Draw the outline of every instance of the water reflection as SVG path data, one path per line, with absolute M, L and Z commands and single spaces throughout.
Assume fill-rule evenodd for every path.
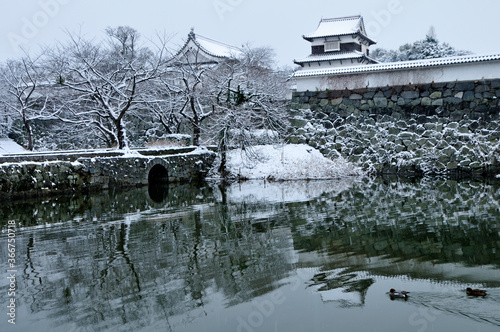
M 429 307 L 442 317 L 427 324 L 452 324 L 455 330 L 474 328 L 493 329 L 499 327 L 498 302 L 500 295 L 500 230 L 499 217 L 500 189 L 497 184 L 426 180 L 416 183 L 375 181 L 348 179 L 340 181 L 274 183 L 256 182 L 232 185 L 226 188 L 208 185 L 200 188 L 183 185 L 157 191 L 142 189 L 81 197 L 62 197 L 44 200 L 5 203 L 0 210 L 1 229 L 0 256 L 7 257 L 6 220 L 17 221 L 19 327 L 29 329 L 35 326 L 39 331 L 136 330 L 204 330 L 274 330 L 275 324 L 291 324 L 290 332 L 299 328 L 291 322 L 302 313 L 318 309 L 316 299 L 326 308 L 331 305 L 342 311 L 311 313 L 324 322 L 341 319 L 362 309 L 364 315 L 351 322 L 350 330 L 363 330 L 367 323 L 384 326 L 385 317 L 375 318 L 381 306 L 400 305 L 389 310 L 401 311 L 404 326 L 383 328 L 388 331 L 413 330 L 420 325 L 414 311 Z M 411 287 L 412 295 L 408 303 L 391 303 L 386 293 L 390 287 Z M 490 295 L 483 301 L 464 297 L 467 286 L 488 287 Z M 7 294 L 6 263 L 2 259 L 0 292 Z M 309 322 L 308 331 L 320 330 L 316 322 Z M 4 321 L 0 321 L 2 331 L 9 325 Z

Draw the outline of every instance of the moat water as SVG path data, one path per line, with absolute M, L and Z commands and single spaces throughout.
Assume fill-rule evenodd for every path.
M 0 296 L 1 302 L 0 331 L 364 331 L 498 331 L 500 327 L 500 184 L 470 181 L 422 180 L 413 181 L 352 179 L 330 181 L 269 183 L 261 181 L 236 184 L 226 187 L 211 185 L 196 187 L 185 185 L 104 193 L 77 197 L 62 197 L 33 201 L 2 202 L 0 209 Z M 411 291 L 409 300 L 390 300 L 389 288 Z M 466 296 L 466 287 L 487 289 L 487 297 Z M 8 307 L 13 298 L 15 309 Z

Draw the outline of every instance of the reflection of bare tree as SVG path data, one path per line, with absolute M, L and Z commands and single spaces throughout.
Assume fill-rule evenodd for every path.
M 24 273 L 23 277 L 29 290 L 30 296 L 32 298 L 32 302 L 30 308 L 33 312 L 37 312 L 39 310 L 37 301 L 37 297 L 43 290 L 42 283 L 42 279 L 39 272 L 35 268 L 34 263 L 32 259 L 32 253 L 35 249 L 34 242 L 34 237 L 30 235 L 28 242 L 26 253 L 26 259 L 23 272 Z

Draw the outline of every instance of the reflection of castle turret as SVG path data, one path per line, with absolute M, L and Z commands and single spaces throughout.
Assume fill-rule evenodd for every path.
M 375 282 L 373 278 L 369 277 L 365 271 L 355 272 L 349 272 L 344 269 L 335 269 L 337 270 L 317 273 L 310 281 L 309 287 L 315 288 L 320 293 L 321 297 L 324 302 L 338 302 L 341 307 L 347 307 L 364 306 L 366 295 L 369 287 Z

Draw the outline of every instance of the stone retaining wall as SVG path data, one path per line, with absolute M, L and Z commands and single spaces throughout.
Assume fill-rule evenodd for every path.
M 36 196 L 59 194 L 71 192 L 96 191 L 116 187 L 126 187 L 147 185 L 149 172 L 154 165 L 162 165 L 167 170 L 169 182 L 186 182 L 202 180 L 210 169 L 215 158 L 215 153 L 207 150 L 190 153 L 167 156 L 155 156 L 147 157 L 139 155 L 135 156 L 82 158 L 73 162 L 63 161 L 7 163 L 0 164 L 0 199 L 17 197 Z
M 455 82 L 346 90 L 294 92 L 291 105 L 290 118 L 293 129 L 290 133 L 290 142 L 295 143 L 306 143 L 321 150 L 323 154 L 334 158 L 340 155 L 374 173 L 382 174 L 386 173 L 403 175 L 442 174 L 458 176 L 481 175 L 490 175 L 499 172 L 500 104 L 500 80 L 483 80 L 477 81 Z

